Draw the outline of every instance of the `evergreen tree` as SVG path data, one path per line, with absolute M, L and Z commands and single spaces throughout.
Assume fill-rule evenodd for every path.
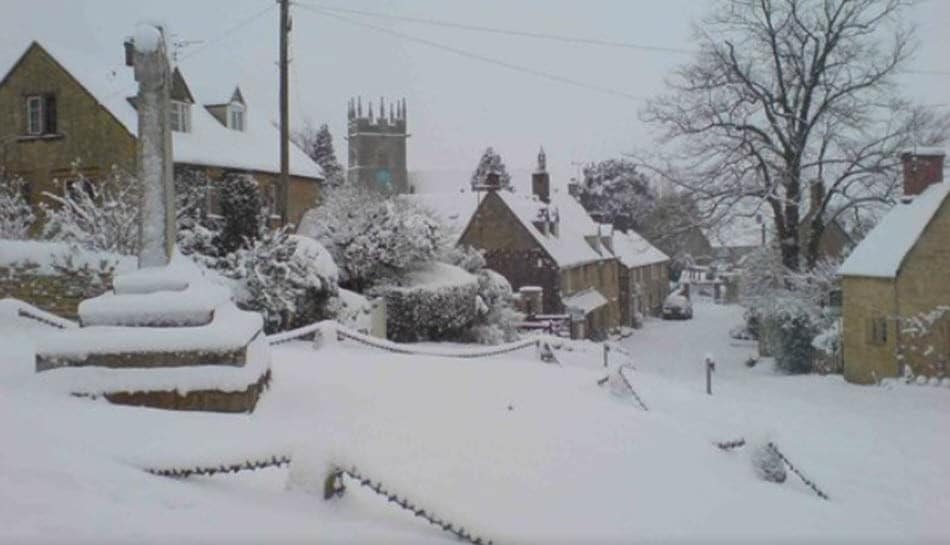
M 220 234 L 215 238 L 215 244 L 219 251 L 219 255 L 225 255 L 231 253 L 240 248 L 245 247 L 258 236 L 260 227 L 261 197 L 257 181 L 251 175 L 241 174 L 229 174 L 225 179 L 222 185 L 221 200 L 221 211 L 223 218 L 223 222 Z
M 332 187 L 338 187 L 345 182 L 345 171 L 337 159 L 335 153 L 331 134 L 327 124 L 322 124 L 316 132 L 308 123 L 304 129 L 296 134 L 295 140 L 308 156 L 322 168 L 327 186 Z
M 494 151 L 492 147 L 488 147 L 482 156 L 471 178 L 471 187 L 475 189 L 486 184 L 488 174 L 493 173 L 497 174 L 499 177 L 500 188 L 511 190 L 511 178 L 499 154 Z
M 610 159 L 586 166 L 583 172 L 584 181 L 578 198 L 586 210 L 601 222 L 610 223 L 619 230 L 633 229 L 641 232 L 647 223 L 645 220 L 656 204 L 657 196 L 646 177 L 638 171 L 634 163 L 624 159 Z

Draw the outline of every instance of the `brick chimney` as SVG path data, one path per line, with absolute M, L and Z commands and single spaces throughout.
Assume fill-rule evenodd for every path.
M 908 150 L 901 153 L 901 158 L 903 169 L 904 195 L 909 197 L 918 195 L 929 186 L 943 181 L 943 174 L 945 151 L 939 148 L 918 148 L 913 150 Z

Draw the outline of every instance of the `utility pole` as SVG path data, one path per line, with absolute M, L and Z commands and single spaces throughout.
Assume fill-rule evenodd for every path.
M 280 171 L 278 195 L 279 193 L 281 225 L 286 225 L 289 220 L 288 214 L 289 202 L 289 112 L 288 59 L 288 35 L 290 31 L 289 10 L 289 0 L 276 0 L 280 5 L 280 55 L 279 59 L 280 75 L 279 91 L 280 127 Z

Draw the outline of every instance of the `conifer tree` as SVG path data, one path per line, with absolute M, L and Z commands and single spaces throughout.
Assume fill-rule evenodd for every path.
M 500 188 L 511 190 L 511 178 L 499 154 L 494 151 L 492 147 L 488 147 L 482 156 L 471 178 L 471 185 L 473 189 L 483 186 L 487 183 L 487 176 L 492 173 L 497 174 L 499 179 Z

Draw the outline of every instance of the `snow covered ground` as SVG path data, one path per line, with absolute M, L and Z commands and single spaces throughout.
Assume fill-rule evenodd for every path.
M 598 346 L 579 343 L 573 352 L 558 351 L 562 366 L 540 364 L 531 349 L 479 360 L 390 354 L 346 341 L 314 351 L 306 341 L 274 346 L 274 384 L 252 416 L 180 413 L 123 407 L 62 396 L 32 371 L 31 349 L 56 331 L 25 321 L 0 307 L 0 542 L 59 541 L 275 541 L 308 540 L 324 543 L 454 543 L 456 539 L 398 510 L 350 481 L 346 496 L 327 503 L 320 495 L 323 475 L 329 464 L 351 465 L 438 515 L 498 543 L 583 543 L 657 541 L 948 541 L 950 530 L 942 518 L 950 506 L 950 467 L 947 463 L 950 389 L 917 386 L 857 387 L 833 377 L 775 375 L 765 362 L 750 370 L 743 362 L 755 347 L 729 338 L 726 331 L 740 320 L 741 308 L 698 303 L 693 321 L 652 322 L 620 343 L 626 353 L 612 351 L 611 366 L 631 361 L 637 370 L 626 373 L 650 410 L 645 413 L 630 399 L 596 384 L 605 374 Z M 824 502 L 792 476 L 782 486 L 757 480 L 748 461 L 748 448 L 724 453 L 712 443 L 742 437 L 754 443 L 773 439 L 785 454 L 832 497 Z M 145 474 L 140 468 L 227 463 L 284 452 L 293 456 L 292 468 L 177 481 Z M 702 361 L 708 352 L 717 359 L 712 396 L 706 396 Z

